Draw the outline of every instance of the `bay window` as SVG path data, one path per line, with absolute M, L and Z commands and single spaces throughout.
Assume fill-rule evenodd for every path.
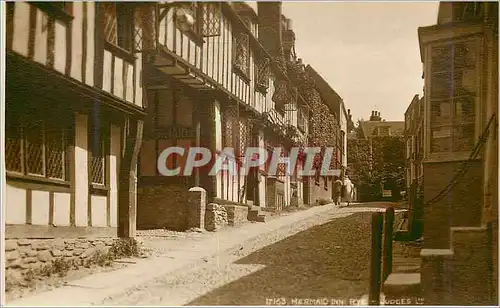
M 455 41 L 431 47 L 430 90 L 430 118 L 430 153 L 445 153 L 470 151 L 474 145 L 476 129 L 475 130 L 478 89 L 477 58 L 479 45 L 477 39 L 472 39 L 467 41 Z

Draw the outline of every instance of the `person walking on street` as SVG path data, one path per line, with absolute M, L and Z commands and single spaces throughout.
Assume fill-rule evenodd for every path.
M 353 185 L 347 175 L 344 180 L 343 186 L 344 190 L 344 198 L 347 203 L 347 206 L 349 206 L 353 199 Z
M 341 200 L 341 196 L 343 185 L 342 181 L 337 177 L 333 184 L 333 200 L 335 205 L 340 205 Z

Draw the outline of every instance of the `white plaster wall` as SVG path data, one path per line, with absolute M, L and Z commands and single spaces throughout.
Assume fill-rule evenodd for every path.
M 50 199 L 50 193 L 47 191 L 40 191 L 32 190 L 32 196 L 31 200 L 32 204 L 32 225 L 49 225 Z
M 82 43 L 83 29 L 83 2 L 73 2 L 73 18 L 71 30 L 72 34 L 71 46 L 72 52 L 70 56 L 72 57 L 71 64 L 71 69 L 70 73 L 72 77 L 79 81 L 83 80 L 82 79 L 82 60 L 83 48 Z
M 258 175 L 260 176 L 259 189 L 259 205 L 262 207 L 266 207 L 266 177 L 262 175 Z
M 28 56 L 28 48 L 29 26 L 29 15 L 30 5 L 25 2 L 16 2 L 14 11 L 13 32 L 13 36 L 15 39 L 13 40 L 12 49 L 16 52 L 24 56 Z
M 56 226 L 70 226 L 70 202 L 71 198 L 69 193 L 54 193 L 54 207 L 53 224 Z
M 261 207 L 265 207 L 266 205 L 266 177 L 264 176 L 259 174 L 260 178 L 259 186 L 259 203 Z M 264 148 L 265 144 L 264 143 L 264 132 L 261 130 L 259 130 L 259 134 L 258 143 L 259 147 Z
M 34 60 L 42 64 L 42 65 L 46 65 L 47 59 L 47 21 L 48 23 L 47 15 L 38 9 L 37 10 L 35 38 Z M 28 20 L 25 21 L 28 22 Z
M 19 188 L 6 184 L 6 188 L 5 190 L 6 194 L 5 198 L 6 200 L 4 208 L 5 208 L 5 224 L 26 224 L 26 204 L 27 200 L 26 195 L 26 189 Z
M 340 127 L 341 129 L 344 133 L 344 144 L 342 161 L 342 165 L 346 168 L 347 168 L 347 116 L 344 112 L 344 110 L 341 106 L 340 117 Z M 343 102 L 340 103 L 343 104 Z
M 109 92 L 111 91 L 111 82 L 112 82 L 111 78 L 112 74 L 111 75 L 112 65 L 112 55 L 109 51 L 105 50 L 104 52 L 103 69 L 103 90 Z
M 119 98 L 123 98 L 124 91 L 123 78 L 123 70 L 124 60 L 118 57 L 115 57 L 114 70 L 114 78 L 113 82 L 114 82 L 113 94 Z
M 118 216 L 118 196 L 119 174 L 119 169 L 121 149 L 120 147 L 121 137 L 121 131 L 120 127 L 111 124 L 111 140 L 110 163 L 110 226 L 115 227 L 117 226 Z
M 61 22 L 56 20 L 55 25 L 55 31 L 54 62 L 54 68 L 61 73 L 65 74 L 66 60 L 66 33 L 67 29 L 65 25 Z
M 75 169 L 75 220 L 76 226 L 88 226 L 88 196 L 89 192 L 88 181 L 88 133 L 87 135 L 88 116 L 83 114 L 76 114 L 75 119 L 75 149 L 74 153 Z
M 107 225 L 107 197 L 103 196 L 98 196 L 92 195 L 91 198 L 92 212 L 91 210 L 92 227 L 106 227 Z
M 216 101 L 214 103 L 215 125 L 215 136 L 216 150 L 218 151 L 222 150 L 222 125 L 221 118 L 220 103 Z M 222 176 L 220 172 L 219 171 L 216 175 L 216 197 L 221 198 L 222 198 Z
M 86 67 L 86 77 L 85 81 L 88 85 L 93 86 L 94 84 L 94 44 L 95 22 L 95 2 L 86 2 L 87 10 L 87 31 L 86 35 L 87 39 Z

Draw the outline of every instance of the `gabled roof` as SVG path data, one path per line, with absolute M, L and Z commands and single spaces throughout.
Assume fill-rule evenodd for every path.
M 337 118 L 340 118 L 340 112 L 344 112 L 347 118 L 347 114 L 343 105 L 342 99 L 338 93 L 332 88 L 330 86 L 310 65 L 307 65 L 305 69 L 307 74 L 312 78 L 320 95 L 325 103 L 334 114 L 336 114 Z M 341 110 L 342 107 L 345 110 Z
M 373 136 L 373 132 L 379 127 L 390 127 L 390 136 L 403 136 L 405 128 L 405 121 L 360 121 L 360 126 L 362 130 L 364 137 L 367 138 Z

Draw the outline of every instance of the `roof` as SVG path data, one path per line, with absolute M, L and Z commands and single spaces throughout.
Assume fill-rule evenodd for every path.
M 417 105 L 419 101 L 420 103 L 419 94 L 415 94 L 407 108 L 405 112 L 405 117 L 407 113 L 413 108 L 415 108 L 415 105 Z
M 341 106 L 344 108 L 343 112 L 347 115 L 345 111 L 345 107 L 343 106 L 342 99 L 338 93 L 332 88 L 330 86 L 310 65 L 307 65 L 305 69 L 307 74 L 314 80 L 317 89 L 325 103 L 331 111 L 335 113 L 340 120 L 340 116 Z
M 379 127 L 390 127 L 390 135 L 393 136 L 402 136 L 404 135 L 405 127 L 405 122 L 403 121 L 360 121 L 360 125 L 364 136 L 365 136 L 365 138 L 372 136 L 375 129 Z

